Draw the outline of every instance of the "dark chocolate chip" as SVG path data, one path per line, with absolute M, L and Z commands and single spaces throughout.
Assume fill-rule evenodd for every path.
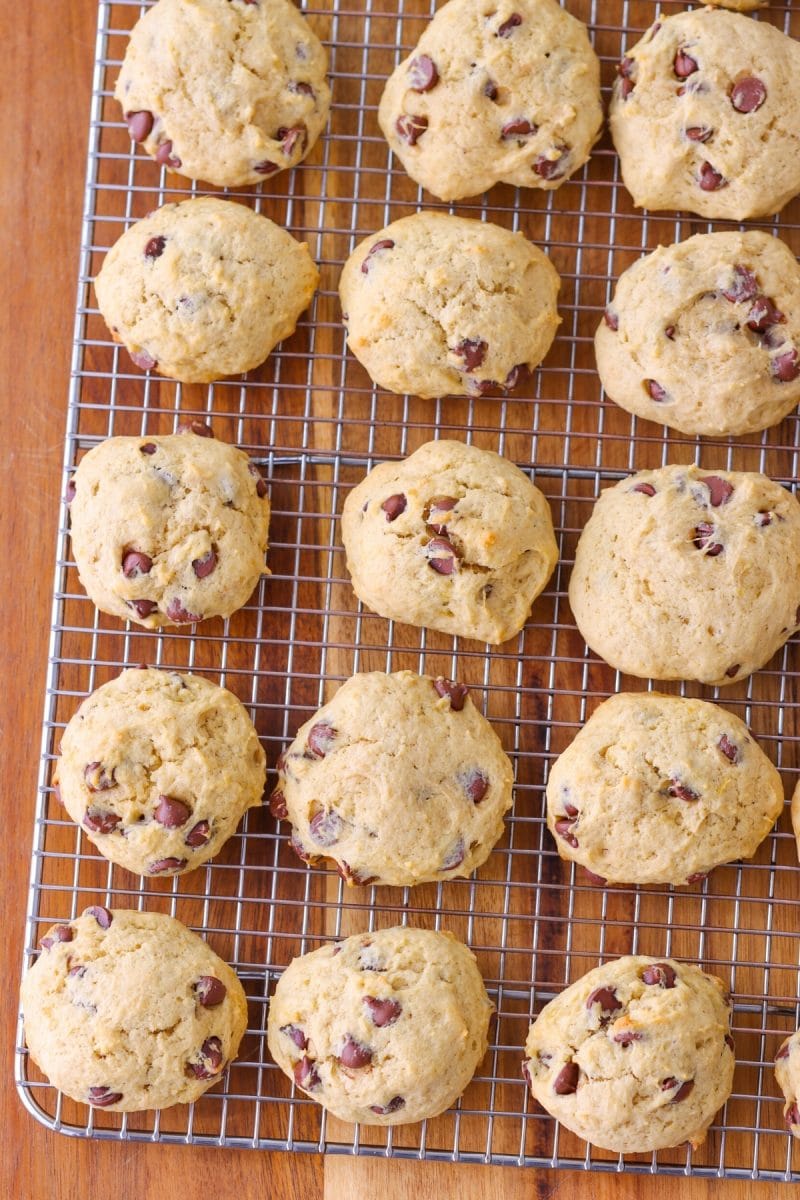
M 527 119 L 523 117 L 516 117 L 507 122 L 502 127 L 500 136 L 504 139 L 517 138 L 531 136 L 537 132 L 538 127 Z
M 66 486 L 65 493 L 65 500 L 68 506 L 70 505 L 74 499 L 76 494 L 76 484 L 74 479 L 69 479 Z
M 370 1111 L 377 1115 L 382 1116 L 389 1115 L 399 1110 L 405 1106 L 405 1100 L 401 1095 L 396 1095 L 383 1106 L 375 1105 L 370 1105 Z
M 115 768 L 107 771 L 105 765 L 98 761 L 87 763 L 83 773 L 88 790 L 93 793 L 110 790 L 116 787 Z
M 673 69 L 676 76 L 681 79 L 687 78 L 693 74 L 698 70 L 698 64 L 696 60 L 683 49 L 679 49 L 674 56 Z
M 54 926 L 48 935 L 41 939 L 40 945 L 43 950 L 47 950 L 53 947 L 57 943 L 68 943 L 73 941 L 74 936 L 74 932 L 70 925 L 64 924 L 60 924 Z
M 727 181 L 722 174 L 713 167 L 708 161 L 702 163 L 699 172 L 699 185 L 702 190 L 709 192 L 721 189 L 727 185 Z
M 425 548 L 429 567 L 440 575 L 449 576 L 456 572 L 458 558 L 456 548 L 445 538 L 437 537 L 430 540 Z
M 329 753 L 335 740 L 337 731 L 328 721 L 321 721 L 312 726 L 307 738 L 307 749 L 313 757 L 322 759 Z
M 369 1066 L 372 1061 L 373 1053 L 369 1048 L 348 1035 L 339 1054 L 339 1060 L 344 1067 L 351 1069 L 359 1069 Z
M 727 503 L 733 493 L 734 489 L 730 482 L 718 476 L 699 477 L 698 482 L 705 485 L 709 491 L 710 505 L 715 508 L 722 506 Z
M 188 860 L 184 858 L 169 857 L 157 860 L 150 863 L 147 869 L 149 874 L 153 875 L 164 874 L 173 874 L 183 869 L 187 864 Z
M 605 887 L 608 881 L 603 877 L 596 874 L 585 867 L 583 867 L 583 872 L 591 883 L 601 887 Z
M 166 239 L 163 235 L 151 237 L 146 244 L 144 253 L 146 258 L 154 260 L 161 256 L 165 248 Z
M 555 822 L 555 831 L 567 844 L 574 848 L 578 848 L 579 843 L 577 838 L 571 830 L 575 823 L 575 818 L 570 819 L 560 819 Z
M 731 104 L 736 111 L 745 114 L 752 113 L 762 106 L 767 97 L 767 89 L 765 85 L 759 78 L 752 76 L 746 76 L 734 84 L 730 94 Z
M 586 1001 L 586 1007 L 589 1011 L 596 1005 L 600 1006 L 602 1012 L 610 1014 L 621 1010 L 623 1006 L 620 1001 L 615 990 L 607 987 L 600 987 L 593 990 L 588 997 Z
M 730 678 L 734 678 L 738 673 L 740 669 L 741 664 L 734 664 L 726 670 L 725 673 L 726 677 Z M 768 525 L 769 521 L 766 522 Z
M 397 120 L 395 124 L 395 129 L 399 137 L 413 147 L 428 127 L 428 118 L 419 114 L 415 115 L 403 113 Z
M 202 614 L 195 614 L 186 609 L 181 599 L 176 596 L 167 604 L 166 614 L 176 625 L 197 623 L 203 619 Z
M 154 811 L 154 820 L 166 829 L 179 828 L 187 822 L 191 815 L 191 808 L 182 801 L 168 795 L 159 795 L 157 805 Z
M 385 250 L 389 250 L 395 248 L 395 242 L 391 239 L 386 238 L 380 240 L 373 244 L 361 264 L 361 273 L 368 274 L 370 269 L 371 263 L 370 261 L 375 254 Z
M 737 745 L 730 741 L 726 734 L 723 734 L 718 741 L 717 746 L 726 758 L 734 764 L 739 761 L 739 751 Z
M 136 600 L 129 600 L 125 603 L 130 607 L 132 607 L 140 618 L 146 618 L 159 608 L 157 602 L 146 599 L 140 599 Z
M 460 777 L 463 788 L 467 796 L 473 803 L 478 804 L 484 799 L 489 788 L 489 779 L 479 768 L 474 768 L 469 771 Z
M 198 1079 L 210 1079 L 220 1073 L 224 1064 L 224 1058 L 222 1050 L 222 1043 L 219 1037 L 211 1036 L 204 1041 L 199 1052 L 199 1061 L 186 1063 L 186 1073 Z
M 275 819 L 280 820 L 284 819 L 289 815 L 284 793 L 280 788 L 275 788 L 271 794 L 269 800 L 269 807 L 271 814 Z
M 793 1102 L 787 1110 L 785 1116 L 785 1121 L 788 1127 L 800 1126 L 800 1106 L 797 1102 Z
M 176 155 L 172 154 L 173 144 L 171 140 L 165 140 L 158 148 L 155 156 L 157 164 L 176 170 L 180 168 L 182 164 L 182 160 Z
M 634 485 L 631 491 L 636 493 L 640 493 L 650 497 L 654 496 L 656 494 L 656 490 L 651 484 L 644 482 Z
M 687 877 L 687 885 L 704 881 L 708 877 L 709 871 L 702 872 L 695 872 Z
M 316 1089 L 322 1084 L 315 1064 L 313 1060 L 307 1056 L 305 1056 L 294 1064 L 293 1071 L 294 1080 L 298 1087 L 306 1091 L 312 1091 Z
M 201 1006 L 207 1008 L 216 1007 L 224 1001 L 227 993 L 227 988 L 218 977 L 208 975 L 199 976 L 194 985 L 194 991 Z
M 340 838 L 345 823 L 336 811 L 332 809 L 330 811 L 320 810 L 311 820 L 309 824 L 309 832 L 312 839 L 316 844 L 325 847 L 333 846 Z
M 713 134 L 713 129 L 706 126 L 693 126 L 685 129 L 684 133 L 687 139 L 699 143 L 705 143 L 709 141 Z
M 571 1061 L 564 1065 L 555 1078 L 553 1082 L 553 1090 L 558 1095 L 569 1095 L 574 1094 L 577 1090 L 579 1075 L 579 1068 L 577 1062 Z
M 606 308 L 603 319 L 608 328 L 615 332 L 618 331 L 619 325 L 619 319 L 618 314 L 609 308 Z
M 780 1048 L 775 1057 L 775 1061 L 788 1058 L 790 1053 L 790 1043 L 788 1039 Z
M 669 963 L 659 962 L 647 966 L 643 971 L 641 977 L 643 982 L 648 985 L 655 986 L 659 986 L 666 989 L 670 989 L 676 986 L 677 979 L 677 975 L 673 967 Z
M 128 126 L 130 137 L 134 142 L 139 143 L 145 141 L 152 129 L 154 119 L 152 113 L 147 110 L 138 110 L 140 111 L 129 112 L 125 114 L 125 119 Z
M 301 123 L 300 125 L 288 128 L 281 128 L 277 131 L 282 151 L 287 158 L 291 158 L 294 150 L 299 142 L 304 145 L 307 139 L 307 130 L 305 125 Z
M 119 1103 L 123 1098 L 123 1093 L 111 1091 L 108 1086 L 96 1086 L 88 1088 L 88 1102 L 91 1106 L 98 1107 L 107 1107 Z
M 482 339 L 465 338 L 459 341 L 454 348 L 454 353 L 464 360 L 464 370 L 468 372 L 475 370 L 482 365 L 489 345 Z
M 305 81 L 299 81 L 293 80 L 289 82 L 288 87 L 289 91 L 296 94 L 302 94 L 314 97 L 315 93 L 311 84 Z
M 157 361 L 144 349 L 139 351 L 131 351 L 130 356 L 135 365 L 146 371 L 152 370 L 158 366 Z
M 126 551 L 123 556 L 121 567 L 123 574 L 126 578 L 135 578 L 141 575 L 149 573 L 152 568 L 153 562 L 152 558 L 143 552 L 131 549 Z
M 84 910 L 83 916 L 93 916 L 99 927 L 105 930 L 109 928 L 113 920 L 113 914 L 109 909 L 102 906 L 91 906 Z
M 248 472 L 256 479 L 256 491 L 259 498 L 265 498 L 268 490 L 267 485 L 258 468 L 254 463 L 248 463 Z
M 673 780 L 668 789 L 669 796 L 680 799 L 687 802 L 693 802 L 699 800 L 699 794 L 689 787 L 677 780 Z
M 305 1050 L 308 1046 L 308 1040 L 302 1029 L 298 1026 L 294 1024 L 288 1024 L 280 1027 L 280 1032 L 289 1038 L 298 1049 Z
M 394 1024 L 402 1014 L 402 1005 L 396 1000 L 389 998 L 378 998 L 371 996 L 367 996 L 362 999 L 365 1006 L 374 1025 L 381 1028 Z
M 666 337 L 670 340 L 674 340 L 675 336 L 675 325 L 670 325 L 665 328 L 664 332 Z
M 91 832 L 102 834 L 110 834 L 116 829 L 121 820 L 120 815 L 96 806 L 91 806 L 85 810 L 82 824 Z
M 266 177 L 276 173 L 281 170 L 281 165 L 270 160 L 263 160 L 253 164 L 253 171 Z
M 199 420 L 192 420 L 178 424 L 176 433 L 181 435 L 188 434 L 206 438 L 214 438 L 215 434 L 209 425 Z
M 452 870 L 461 865 L 465 857 L 465 847 L 463 839 L 459 838 L 444 858 L 440 867 L 440 871 L 447 871 Z
M 723 550 L 722 544 L 713 541 L 713 537 L 715 533 L 715 528 L 712 524 L 705 522 L 701 522 L 694 528 L 692 539 L 693 543 L 696 548 L 705 550 L 707 557 L 717 557 Z
M 428 519 L 427 523 L 430 529 L 438 535 L 446 536 L 448 531 L 445 523 L 432 520 L 435 514 L 451 512 L 456 506 L 458 501 L 455 497 L 443 496 L 439 496 L 430 500 L 427 507 L 428 511 Z
M 407 506 L 407 498 L 403 493 L 390 495 L 381 505 L 381 509 L 385 514 L 386 521 L 391 523 L 405 511 Z
M 797 351 L 793 348 L 788 351 L 772 359 L 771 368 L 772 373 L 776 378 L 782 382 L 790 382 L 795 380 L 800 372 L 800 362 Z
M 198 848 L 206 845 L 210 838 L 210 823 L 206 820 L 201 820 L 191 829 L 184 840 L 184 844 L 192 848 Z
M 499 90 L 496 84 L 492 79 L 488 79 L 485 83 L 483 89 L 483 94 L 494 103 L 497 99 L 499 94 Z
M 517 13 L 513 13 L 505 21 L 501 23 L 497 30 L 496 36 L 505 38 L 510 36 L 515 28 L 519 27 L 522 23 L 523 17 Z
M 470 690 L 467 686 L 442 677 L 437 677 L 433 682 L 433 686 L 441 698 L 450 698 L 450 706 L 451 710 L 459 712 L 463 709 Z
M 771 299 L 763 295 L 757 295 L 748 313 L 746 324 L 752 332 L 764 333 L 772 326 L 785 322 L 785 315 L 776 307 Z
M 758 294 L 758 286 L 756 278 L 753 272 L 745 266 L 737 264 L 733 269 L 733 279 L 728 288 L 722 290 L 722 295 L 731 302 L 743 302 L 755 298 Z
M 408 83 L 411 90 L 420 93 L 428 92 L 435 87 L 439 80 L 438 70 L 432 59 L 427 55 L 422 54 L 411 60 L 408 70 Z
M 538 156 L 533 164 L 533 171 L 540 177 L 546 180 L 559 179 L 566 173 L 567 163 L 570 152 L 569 148 L 565 146 L 555 147 L 559 152 L 555 158 L 544 155 Z
M 677 1089 L 671 1099 L 671 1103 L 676 1103 L 681 1101 L 687 1097 L 693 1089 L 694 1085 L 694 1080 L 689 1080 L 682 1082 L 673 1077 L 671 1077 L 661 1082 L 661 1089 L 665 1091 Z
M 643 1036 L 642 1032 L 631 1030 L 621 1030 L 613 1035 L 612 1040 L 623 1047 L 627 1047 L 637 1041 L 642 1040 Z
M 645 380 L 646 389 L 653 401 L 660 403 L 668 401 L 668 394 L 664 388 L 656 381 L 652 379 Z
M 213 573 L 217 565 L 217 554 L 212 546 L 201 558 L 192 560 L 192 568 L 195 574 L 198 579 L 204 579 Z

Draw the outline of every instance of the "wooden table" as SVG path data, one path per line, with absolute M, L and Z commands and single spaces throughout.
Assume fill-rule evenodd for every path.
M 2 1140 L 0 1195 L 35 1200 L 113 1196 L 227 1199 L 269 1194 L 279 1200 L 382 1196 L 387 1200 L 458 1195 L 462 1200 L 525 1197 L 604 1200 L 629 1198 L 700 1200 L 712 1191 L 728 1200 L 779 1193 L 780 1185 L 732 1184 L 380 1161 L 72 1141 L 43 1130 L 22 1110 L 11 1084 L 17 989 L 47 646 L 53 552 L 73 316 L 87 121 L 96 14 L 94 0 L 62 0 L 60 5 L 28 4 L 4 7 L 5 70 L 2 81 L 2 130 L 5 185 L 0 194 L 0 232 L 7 301 L 2 314 L 2 388 L 5 501 L 3 505 L 2 640 L 5 656 L 1 721 L 3 792 L 6 815 L 0 876 L 7 949 L 3 1013 Z

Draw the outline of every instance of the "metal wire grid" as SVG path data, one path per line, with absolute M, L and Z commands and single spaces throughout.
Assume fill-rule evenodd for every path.
M 800 422 L 791 416 L 776 430 L 726 445 L 687 439 L 638 421 L 603 401 L 590 352 L 593 331 L 618 274 L 645 249 L 712 228 L 708 223 L 633 211 L 606 141 L 576 179 L 547 196 L 497 187 L 489 197 L 449 209 L 523 230 L 548 249 L 562 277 L 562 331 L 527 392 L 505 399 L 423 401 L 379 393 L 345 351 L 335 291 L 340 265 L 358 239 L 431 201 L 390 160 L 373 115 L 384 78 L 420 35 L 433 0 L 392 0 L 305 10 L 330 47 L 334 105 L 329 131 L 303 166 L 255 193 L 232 193 L 308 240 L 323 273 L 321 289 L 296 335 L 249 378 L 198 389 L 142 376 L 108 337 L 89 289 L 103 253 L 129 223 L 160 203 L 197 191 L 133 153 L 110 95 L 128 31 L 145 7 L 130 0 L 100 0 L 65 467 L 65 479 L 83 450 L 110 434 L 168 432 L 186 414 L 210 417 L 218 435 L 246 447 L 265 468 L 272 488 L 271 574 L 245 609 L 223 625 L 165 635 L 118 627 L 93 609 L 78 585 L 61 510 L 25 958 L 30 963 L 42 928 L 95 902 L 167 911 L 204 933 L 242 977 L 251 1002 L 248 1035 L 224 1082 L 191 1108 L 120 1116 L 76 1105 L 47 1085 L 27 1056 L 19 1027 L 16 1072 L 20 1097 L 38 1121 L 73 1136 L 351 1153 L 638 1172 L 799 1180 L 770 1064 L 781 1038 L 798 1024 L 798 961 L 793 916 L 800 892 L 793 839 L 785 817 L 751 863 L 720 868 L 700 888 L 596 890 L 559 859 L 543 824 L 546 769 L 603 697 L 640 686 L 588 656 L 569 615 L 565 589 L 576 539 L 601 487 L 638 468 L 701 458 L 706 467 L 761 470 L 792 486 L 798 474 Z M 407 668 L 452 674 L 470 683 L 514 759 L 518 787 L 506 837 L 475 879 L 414 889 L 346 889 L 334 875 L 297 864 L 267 811 L 251 812 L 217 861 L 180 880 L 138 880 L 96 855 L 54 802 L 50 781 L 60 733 L 82 697 L 126 665 L 142 661 L 201 671 L 238 694 L 248 704 L 272 762 L 299 724 L 354 670 Z M 267 1056 L 264 1030 L 269 991 L 290 959 L 332 937 L 405 921 L 451 929 L 474 947 L 497 1011 L 489 1054 L 456 1110 L 422 1126 L 358 1130 L 334 1120 L 291 1087 Z M 336 524 L 345 493 L 376 460 L 406 454 L 433 436 L 457 436 L 505 453 L 530 471 L 551 502 L 562 552 L 555 577 L 517 643 L 491 650 L 387 623 L 357 608 L 346 575 Z M 621 1159 L 588 1147 L 529 1105 L 518 1069 L 528 1021 L 564 984 L 599 962 L 626 952 L 670 954 L 706 965 L 732 986 L 738 1061 L 734 1093 L 703 1149 Z M 752 726 L 790 785 L 800 738 L 797 645 L 790 643 L 765 670 L 720 697 Z M 615 61 L 656 15 L 652 0 L 569 0 L 568 8 L 589 23 L 609 87 Z M 800 249 L 800 208 L 796 204 L 769 227 Z M 789 33 L 800 33 L 796 5 L 772 5 L 765 15 Z M 708 690 L 662 685 L 662 689 L 713 696 Z

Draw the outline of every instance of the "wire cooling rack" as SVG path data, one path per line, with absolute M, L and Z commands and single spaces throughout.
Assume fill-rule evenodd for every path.
M 420 191 L 391 158 L 374 117 L 384 79 L 419 36 L 433 8 L 423 0 L 346 0 L 306 12 L 330 49 L 334 105 L 329 128 L 304 165 L 254 192 L 232 193 L 307 240 L 322 270 L 322 285 L 297 333 L 246 379 L 186 387 L 140 373 L 108 336 L 89 286 L 106 250 L 130 223 L 161 203 L 199 190 L 133 152 L 111 93 L 129 31 L 146 6 L 128 0 L 102 1 L 99 12 L 64 480 L 85 450 L 110 434 L 167 433 L 189 415 L 210 420 L 218 436 L 243 445 L 266 470 L 273 500 L 270 571 L 247 607 L 229 620 L 162 634 L 127 628 L 96 612 L 81 590 L 69 552 L 66 509 L 61 509 L 25 960 L 31 963 L 43 927 L 96 903 L 167 911 L 201 932 L 241 975 L 250 999 L 250 1022 L 240 1058 L 216 1087 L 192 1107 L 121 1116 L 75 1104 L 50 1087 L 28 1058 L 19 1028 L 16 1080 L 25 1106 L 45 1126 L 73 1136 L 689 1175 L 800 1180 L 800 1158 L 784 1128 L 771 1062 L 781 1039 L 798 1025 L 797 859 L 787 811 L 753 862 L 718 868 L 706 883 L 689 888 L 594 888 L 558 857 L 544 824 L 544 786 L 549 765 L 603 697 L 647 684 L 619 676 L 588 653 L 571 620 L 565 591 L 577 536 L 600 490 L 633 469 L 701 459 L 704 467 L 761 470 L 792 487 L 798 475 L 800 424 L 795 415 L 761 437 L 701 443 L 636 420 L 602 398 L 591 341 L 616 276 L 646 249 L 713 228 L 707 222 L 633 210 L 607 138 L 576 178 L 549 195 L 503 187 L 451 210 L 522 229 L 549 252 L 562 277 L 560 332 L 545 364 L 514 398 L 422 400 L 379 392 L 346 351 L 336 292 L 339 268 L 357 240 L 421 206 L 445 208 Z M 216 861 L 179 880 L 139 879 L 99 857 L 54 800 L 51 773 L 63 726 L 86 694 L 128 665 L 145 662 L 201 672 L 241 696 L 257 725 L 272 764 L 297 727 L 355 670 L 408 668 L 467 681 L 514 759 L 517 785 L 506 835 L 475 878 L 415 889 L 346 889 L 333 872 L 308 869 L 295 858 L 267 809 L 251 812 Z M 343 1125 L 295 1090 L 267 1056 L 265 1027 L 268 996 L 289 960 L 331 938 L 404 921 L 453 931 L 473 946 L 497 1010 L 488 1054 L 457 1108 L 429 1123 L 384 1130 Z M 337 520 L 347 491 L 377 460 L 403 456 L 437 435 L 458 437 L 501 452 L 529 471 L 550 500 L 560 542 L 560 565 L 519 639 L 496 649 L 388 623 L 358 608 L 346 576 Z M 620 1158 L 588 1147 L 530 1104 L 519 1068 L 529 1021 L 565 984 L 600 962 L 628 952 L 679 956 L 717 973 L 734 992 L 737 1065 L 733 1094 L 702 1148 Z M 764 670 L 719 697 L 753 727 L 790 788 L 794 783 L 800 735 L 799 652 L 795 638 Z M 602 64 L 606 98 L 616 62 L 657 14 L 652 0 L 567 0 L 568 9 L 589 23 Z M 800 205 L 795 201 L 778 221 L 761 223 L 800 250 Z M 800 5 L 773 5 L 759 17 L 800 35 Z M 661 689 L 715 698 L 710 689 L 666 684 Z

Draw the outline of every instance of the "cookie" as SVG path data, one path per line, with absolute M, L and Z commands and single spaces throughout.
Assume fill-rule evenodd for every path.
M 792 251 L 781 241 L 760 231 L 704 233 L 644 256 L 619 278 L 613 299 L 595 335 L 596 366 L 608 396 L 627 411 L 686 433 L 721 437 L 757 432 L 780 422 L 800 401 L 800 268 Z
M 495 732 L 471 701 L 468 688 L 440 677 L 435 679 L 404 671 L 392 674 L 378 672 L 357 674 L 343 684 L 332 700 L 300 728 L 294 740 L 278 759 L 278 784 L 269 801 L 274 817 L 292 822 L 292 846 L 304 862 L 331 860 L 348 885 L 372 883 L 402 886 L 468 876 L 485 861 L 503 831 L 503 816 L 512 803 L 513 769 Z
M 411 55 L 397 66 L 387 83 L 380 102 L 377 120 L 392 150 L 413 180 L 444 201 L 478 195 L 500 181 L 519 187 L 556 189 L 586 161 L 602 127 L 599 64 L 584 25 L 551 0 L 450 0 L 436 12 Z
M 681 209 L 709 218 L 739 220 L 776 213 L 800 190 L 800 128 L 795 116 L 799 102 L 800 44 L 774 27 L 732 12 L 703 8 L 664 16 L 630 49 L 620 65 L 610 105 L 610 127 L 625 184 L 637 206 L 654 210 Z
M 800 779 L 794 789 L 791 800 L 791 817 L 794 834 L 797 843 L 798 855 L 800 859 Z
M 497 454 L 458 442 L 442 440 L 426 443 L 404 461 L 378 464 L 347 497 L 342 514 L 342 537 L 354 590 L 361 601 L 382 617 L 499 645 L 522 629 L 533 603 L 550 578 L 559 554 L 547 499 L 516 466 Z
M 131 135 L 158 164 L 188 177 L 224 187 L 252 186 L 304 160 L 328 121 L 331 94 L 326 80 L 327 54 L 314 32 L 290 0 L 272 0 L 261 4 L 246 0 L 159 0 L 133 27 L 114 93 L 121 106 Z
M 572 614 L 588 646 L 617 670 L 640 677 L 693 680 L 718 687 L 735 682 L 763 666 L 800 625 L 800 505 L 792 494 L 760 473 L 705 472 L 699 467 L 675 465 L 629 476 L 602 493 L 579 539 L 568 593 Z
M 76 1101 L 112 1111 L 129 1112 L 193 1102 L 220 1080 L 227 1063 L 236 1056 L 247 1022 L 247 998 L 235 973 L 203 940 L 176 920 L 160 913 L 93 906 L 69 922 L 53 926 L 41 940 L 42 953 L 23 979 L 21 996 L 26 1041 L 32 1059 L 56 1088 Z
M 99 610 L 149 628 L 195 623 L 213 616 L 228 617 L 246 603 L 263 572 L 270 512 L 266 483 L 243 451 L 215 439 L 208 427 L 194 421 L 183 433 L 163 436 L 112 437 L 94 447 L 81 461 L 68 487 L 73 554 L 81 582 Z
M 786 1100 L 783 1111 L 786 1125 L 792 1135 L 800 1139 L 800 1029 L 784 1041 L 777 1054 L 775 1062 L 775 1072 L 776 1080 Z
M 294 332 L 298 317 L 308 307 L 320 277 L 306 246 L 268 219 L 239 204 L 206 196 L 164 206 L 131 226 L 110 250 L 95 281 L 98 305 L 115 341 L 123 343 L 136 365 L 185 382 L 202 383 L 247 371 L 263 362 L 277 343 Z
M 547 823 L 562 858 L 582 864 L 591 874 L 611 883 L 682 885 L 698 881 L 717 865 L 752 856 L 779 816 L 785 803 L 781 778 L 744 723 L 728 711 L 706 701 L 649 693 L 618 694 L 602 703 L 550 769 L 547 786 Z
M 731 1092 L 735 1060 L 730 1028 L 730 1009 L 721 981 L 698 968 L 673 961 L 627 955 L 590 971 L 548 1003 L 530 1027 L 523 1070 L 534 1098 L 551 1116 L 590 1144 L 617 1153 L 642 1153 L 690 1142 L 695 1148 L 702 1144 L 712 1120 Z
M 280 979 L 269 1006 L 268 1043 L 271 1054 L 284 1073 L 323 1107 L 342 1120 L 371 1125 L 405 1125 L 436 1116 L 452 1105 L 466 1088 L 487 1049 L 487 1031 L 492 1008 L 473 954 L 451 934 L 401 926 L 353 936 L 293 960 Z
M 154 669 L 129 669 L 88 696 L 66 726 L 54 782 L 66 810 L 105 858 L 143 876 L 190 872 L 220 851 L 248 808 L 261 804 L 267 763 L 256 732 L 244 707 L 234 695 L 199 676 Z
M 713 7 L 727 9 L 740 12 L 749 12 L 765 6 L 769 0 L 714 0 Z
M 560 321 L 555 304 L 561 280 L 546 255 L 524 237 L 493 224 L 427 211 L 401 219 L 360 243 L 345 263 L 340 280 L 340 296 L 350 349 L 378 385 L 396 393 L 412 393 L 428 399 L 453 394 L 477 396 L 513 391 L 546 356 Z

